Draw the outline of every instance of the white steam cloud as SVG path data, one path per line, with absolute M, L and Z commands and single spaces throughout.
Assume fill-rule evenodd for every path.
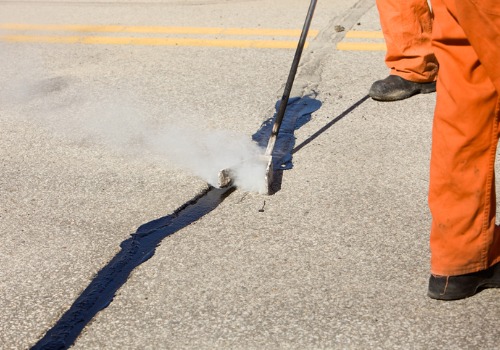
M 0 89 L 0 104 L 15 115 L 32 120 L 55 132 L 61 133 L 66 137 L 80 141 L 103 144 L 115 149 L 137 156 L 148 154 L 157 162 L 177 166 L 201 178 L 213 186 L 217 186 L 219 170 L 230 168 L 234 177 L 234 184 L 242 190 L 252 192 L 261 192 L 265 185 L 266 163 L 262 161 L 263 150 L 246 135 L 225 130 L 196 129 L 190 126 L 175 124 L 162 125 L 153 119 L 146 105 L 139 100 L 135 94 L 102 86 L 90 86 L 77 77 L 69 75 L 50 76 L 42 69 L 25 64 L 24 67 L 4 67 L 0 68 L 9 68 L 9 72 L 19 69 L 20 74 L 11 74 L 8 81 Z
M 150 138 L 152 149 L 156 150 L 182 168 L 190 170 L 193 174 L 202 178 L 210 184 L 216 186 L 218 182 L 218 174 L 220 170 L 228 168 L 232 170 L 235 185 L 245 191 L 257 192 L 261 191 L 265 185 L 265 175 L 267 163 L 262 160 L 263 150 L 247 136 L 238 133 L 221 130 L 204 131 L 191 128 L 176 126 L 171 126 L 162 130 L 160 134 Z

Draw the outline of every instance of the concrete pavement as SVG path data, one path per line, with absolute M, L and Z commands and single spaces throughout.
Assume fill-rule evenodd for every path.
M 380 43 L 380 39 L 349 39 L 347 31 L 380 31 L 376 9 L 371 1 L 319 1 L 312 28 L 319 32 L 307 49 L 295 85 L 295 94 L 311 94 L 323 104 L 310 121 L 295 132 L 294 168 L 283 172 L 280 189 L 273 197 L 236 190 L 207 215 L 162 240 L 151 258 L 135 268 L 110 303 L 87 324 L 72 347 L 79 349 L 439 349 L 498 348 L 499 291 L 488 289 L 469 299 L 448 303 L 427 299 L 429 214 L 426 201 L 434 93 L 392 103 L 380 103 L 365 97 L 372 81 L 386 76 L 383 51 L 339 50 L 337 43 L 356 42 Z M 0 42 L 2 79 L 0 117 L 2 122 L 0 197 L 1 203 L 0 348 L 25 350 L 41 339 L 120 250 L 120 244 L 144 224 L 169 215 L 207 188 L 206 182 L 142 146 L 149 132 L 173 124 L 195 129 L 223 129 L 251 136 L 265 119 L 271 116 L 287 75 L 294 50 L 242 48 L 24 43 Z M 189 1 L 97 3 L 71 2 L 0 2 L 0 23 L 134 25 L 300 29 L 309 2 L 297 1 Z

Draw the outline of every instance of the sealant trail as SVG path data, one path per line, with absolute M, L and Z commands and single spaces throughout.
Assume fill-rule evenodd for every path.
M 130 274 L 134 269 L 154 255 L 155 249 L 164 238 L 178 231 L 199 219 L 213 210 L 233 191 L 234 187 L 217 189 L 212 187 L 179 208 L 172 214 L 143 225 L 128 239 L 122 242 L 120 251 L 96 276 L 88 286 L 59 320 L 31 349 L 36 349 L 56 350 L 69 348 L 74 342 L 83 329 L 97 313 L 108 306 L 112 301 L 117 291 L 127 280 Z

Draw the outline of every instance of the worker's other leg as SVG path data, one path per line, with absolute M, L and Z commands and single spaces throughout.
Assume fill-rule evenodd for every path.
M 431 41 L 432 23 L 432 13 L 426 0 L 411 0 L 407 1 L 393 0 L 376 0 L 387 49 L 385 61 L 390 70 L 390 76 L 373 84 L 370 90 L 370 96 L 376 100 L 389 101 L 399 100 L 420 93 L 429 93 L 435 91 L 435 82 L 438 71 L 438 63 L 433 52 Z
M 390 69 L 392 74 L 397 75 L 407 80 L 415 82 L 430 82 L 436 80 L 438 68 L 438 64 L 433 51 L 431 39 L 432 39 L 432 24 L 433 20 L 431 11 L 429 6 L 427 0 L 410 0 L 406 1 L 396 0 L 377 0 L 377 5 L 379 12 L 381 25 L 387 47 L 387 51 L 385 60 L 386 64 Z

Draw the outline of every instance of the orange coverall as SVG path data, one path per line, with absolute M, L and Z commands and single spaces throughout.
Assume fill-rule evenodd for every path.
M 435 81 L 438 71 L 438 64 L 433 52 L 431 41 L 432 25 L 432 15 L 427 0 L 378 0 L 376 1 L 387 50 L 385 61 L 386 64 L 391 70 L 390 74 L 399 76 L 404 79 L 420 83 Z
M 484 270 L 500 261 L 500 229 L 495 225 L 496 205 L 494 164 L 499 136 L 500 98 L 500 0 L 431 0 L 435 19 L 433 25 L 433 39 L 434 51 L 440 64 L 437 86 L 437 99 L 433 127 L 430 173 L 429 204 L 433 219 L 430 238 L 431 258 L 431 274 L 453 276 Z

